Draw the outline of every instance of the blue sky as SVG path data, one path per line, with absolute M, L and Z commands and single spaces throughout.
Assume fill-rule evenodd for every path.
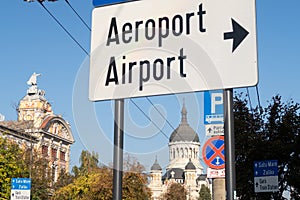
M 98 151 L 102 161 L 106 163 L 110 162 L 112 151 L 111 147 L 113 131 L 113 102 L 109 101 L 93 103 L 87 101 L 87 70 L 86 54 L 69 37 L 37 2 L 28 3 L 21 0 L 8 0 L 3 2 L 0 11 L 1 26 L 0 49 L 0 59 L 1 65 L 0 82 L 2 89 L 0 96 L 0 113 L 6 116 L 6 120 L 16 120 L 17 116 L 15 109 L 19 101 L 26 93 L 27 87 L 26 82 L 33 72 L 42 73 L 38 80 L 39 88 L 46 91 L 46 97 L 52 105 L 55 114 L 62 114 L 65 119 L 70 122 L 76 142 L 72 147 L 71 156 L 71 165 L 77 164 L 80 152 L 85 149 Z M 259 89 L 261 102 L 265 107 L 272 96 L 279 94 L 286 100 L 293 98 L 296 102 L 300 102 L 299 86 L 300 82 L 299 56 L 300 48 L 300 14 L 298 10 L 300 6 L 300 0 L 289 0 L 284 2 L 279 0 L 263 0 L 257 2 L 257 33 L 258 45 Z M 202 144 L 206 140 L 203 127 L 203 93 L 190 93 L 192 94 L 150 97 L 151 101 L 158 107 L 172 125 L 171 128 L 144 97 L 132 100 L 141 107 L 159 127 L 162 127 L 162 132 L 157 131 L 156 127 L 140 112 L 130 100 L 126 100 L 126 120 L 125 128 L 128 133 L 125 137 L 125 149 L 137 156 L 149 168 L 157 155 L 163 166 L 167 163 L 168 155 L 167 146 L 168 138 L 173 128 L 177 127 L 180 121 L 180 111 L 183 97 L 185 97 L 188 111 L 188 118 L 190 125 L 199 133 Z M 64 0 L 60 0 L 56 2 L 45 2 L 44 4 L 89 53 L 90 46 L 90 32 L 82 23 L 68 6 Z M 68 0 L 86 22 L 91 26 L 92 1 L 82 0 Z M 252 104 L 257 105 L 256 92 L 254 88 L 250 88 Z M 75 118 L 89 124 L 85 126 L 77 123 Z M 245 88 L 238 91 L 246 92 Z M 92 113 L 87 112 L 88 107 Z M 81 130 L 76 129 L 76 124 Z

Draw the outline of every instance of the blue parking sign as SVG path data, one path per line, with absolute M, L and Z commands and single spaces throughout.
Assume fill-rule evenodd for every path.
M 204 124 L 223 124 L 224 120 L 223 111 L 223 90 L 215 90 L 211 91 L 205 91 L 204 94 Z

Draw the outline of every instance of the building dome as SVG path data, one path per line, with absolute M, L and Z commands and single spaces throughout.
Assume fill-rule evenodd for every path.
M 196 168 L 194 164 L 192 163 L 191 158 L 185 167 L 186 170 L 196 170 Z
M 170 137 L 169 142 L 178 142 L 182 141 L 187 142 L 200 142 L 198 134 L 190 127 L 187 121 L 187 112 L 185 106 L 185 104 L 183 104 L 183 107 L 181 112 L 182 116 L 181 122 L 179 126 L 174 130 Z
M 157 158 L 156 158 L 154 163 L 151 168 L 151 171 L 155 170 L 159 171 L 162 170 L 162 169 L 157 160 Z

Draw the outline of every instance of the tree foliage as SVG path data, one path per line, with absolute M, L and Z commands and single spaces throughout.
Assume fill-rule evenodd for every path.
M 85 175 L 89 173 L 93 172 L 93 170 L 97 169 L 99 164 L 99 157 L 98 153 L 92 152 L 92 153 L 86 150 L 83 150 L 81 153 L 79 160 L 80 164 L 80 166 L 79 167 L 75 166 L 73 167 L 72 172 L 74 173 L 75 177 L 82 176 L 80 175 Z
M 184 186 L 178 183 L 173 183 L 169 185 L 167 190 L 166 192 L 162 194 L 162 198 L 160 199 L 167 200 L 186 200 L 187 196 L 187 191 L 184 187 Z
M 74 176 L 68 172 L 64 172 L 66 171 L 62 169 L 57 180 L 57 182 L 55 182 L 53 186 L 53 190 L 55 191 L 70 184 L 74 181 Z
M 72 182 L 69 184 L 56 190 L 52 198 L 54 200 L 65 200 L 69 199 L 80 200 L 109 200 L 113 199 L 112 189 L 113 179 L 112 181 L 113 173 L 111 168 L 104 167 L 99 166 L 98 161 L 98 156 L 95 154 L 83 151 L 80 158 L 81 163 L 80 167 L 74 167 L 72 171 L 77 170 L 77 174 Z M 146 199 L 150 199 L 151 195 L 150 190 L 146 187 L 147 181 L 147 176 L 141 173 L 130 171 L 126 171 L 123 175 L 122 195 L 124 200 Z M 125 160 L 126 165 L 126 169 L 131 170 L 140 170 L 145 168 L 142 165 L 138 163 L 136 159 L 130 157 L 130 159 Z
M 66 186 L 61 188 L 55 192 L 52 198 L 54 200 L 66 200 L 70 199 L 79 200 L 87 200 L 91 199 L 108 200 L 112 199 L 112 174 L 110 169 L 104 168 L 102 168 L 98 170 L 98 172 L 93 171 L 95 172 L 89 174 L 80 176 L 75 179 L 72 183 Z
M 0 137 L 0 199 L 9 199 L 11 191 L 11 178 L 31 178 L 31 200 L 44 200 L 49 199 L 49 195 L 51 191 L 52 176 L 50 168 L 48 164 L 49 163 L 47 159 L 43 157 L 38 156 L 38 154 L 33 148 L 32 152 L 31 149 L 23 149 L 17 144 L 13 141 Z
M 123 178 L 123 185 L 122 189 L 123 193 L 123 198 L 129 200 L 133 200 L 138 199 L 145 200 L 150 199 L 151 195 L 151 191 L 150 190 L 147 186 L 147 180 L 146 176 L 140 173 L 130 172 L 126 172 Z
M 125 158 L 123 162 L 123 170 L 127 172 L 136 172 L 141 173 L 145 171 L 145 167 L 138 161 L 138 159 L 128 154 L 125 154 L 124 158 Z
M 199 200 L 211 200 L 211 196 L 210 189 L 206 186 L 203 184 L 202 183 L 201 188 L 199 194 Z
M 10 199 L 11 183 L 11 178 L 17 178 L 28 177 L 29 175 L 27 168 L 24 161 L 23 160 L 24 153 L 19 147 L 17 144 L 4 138 L 0 137 L 0 199 Z
M 264 109 L 260 108 L 256 108 L 251 111 L 247 106 L 247 100 L 241 95 L 236 95 L 234 103 L 234 119 L 236 154 L 236 169 L 237 193 L 240 199 L 284 199 L 283 192 L 292 188 L 291 194 L 294 199 L 299 199 L 300 178 L 300 137 L 299 139 L 300 125 L 299 104 L 292 101 L 284 103 L 279 95 L 273 97 L 268 106 Z M 278 160 L 278 165 L 279 191 L 274 193 L 254 193 L 254 176 L 253 163 L 260 160 Z
M 31 181 L 31 199 L 34 200 L 45 200 L 49 199 L 49 195 L 51 194 L 53 182 L 53 176 L 51 167 L 49 165 L 49 161 L 47 158 L 40 156 L 36 150 L 32 149 L 27 149 L 26 151 L 25 162 L 30 175 Z

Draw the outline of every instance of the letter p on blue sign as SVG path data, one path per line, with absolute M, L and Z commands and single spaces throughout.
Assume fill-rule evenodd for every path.
M 204 124 L 219 124 L 223 123 L 224 120 L 223 115 L 223 91 L 221 90 L 215 90 L 211 91 L 205 91 L 204 94 Z

